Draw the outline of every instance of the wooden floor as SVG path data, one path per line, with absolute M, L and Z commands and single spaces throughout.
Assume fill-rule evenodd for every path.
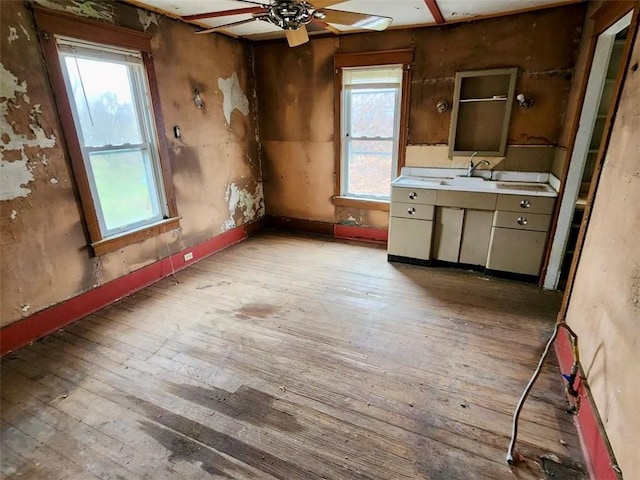
M 530 285 L 484 277 L 480 274 L 386 263 L 386 252 L 382 247 L 266 232 L 192 266 L 159 283 L 2 360 L 1 463 L 3 478 L 82 479 L 323 479 L 542 479 L 540 456 L 551 454 L 550 459 L 581 461 L 573 420 L 565 412 L 561 380 L 554 359 L 547 365 L 522 415 L 519 450 L 529 459 L 513 471 L 504 463 L 513 409 L 534 368 L 553 325 L 560 298 Z

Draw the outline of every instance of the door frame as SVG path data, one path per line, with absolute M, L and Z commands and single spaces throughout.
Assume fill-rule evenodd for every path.
M 547 256 L 546 267 L 541 278 L 542 288 L 549 290 L 556 290 L 558 285 L 574 212 L 588 155 L 589 145 L 594 128 L 616 34 L 629 26 L 629 34 L 624 48 L 622 60 L 617 76 L 612 103 L 608 112 L 603 135 L 598 152 L 587 203 L 565 291 L 569 293 L 584 239 L 584 230 L 587 224 L 603 161 L 608 145 L 612 126 L 615 116 L 624 77 L 637 27 L 638 8 L 636 2 L 608 2 L 591 17 L 595 23 L 591 40 L 589 55 L 588 75 L 582 87 L 579 120 L 574 123 L 572 147 L 566 154 L 570 159 L 564 170 L 562 185 L 559 194 L 561 201 L 556 208 L 554 226 Z

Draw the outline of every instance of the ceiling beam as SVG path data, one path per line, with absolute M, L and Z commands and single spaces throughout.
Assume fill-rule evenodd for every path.
M 188 15 L 181 17 L 184 21 L 189 21 L 229 16 L 244 14 L 262 13 L 266 10 L 261 7 L 250 7 L 238 9 L 221 11 L 205 13 L 200 14 Z
M 431 14 L 435 20 L 437 24 L 443 24 L 446 22 L 442 14 L 438 5 L 437 4 L 436 0 L 425 0 L 425 2 Z

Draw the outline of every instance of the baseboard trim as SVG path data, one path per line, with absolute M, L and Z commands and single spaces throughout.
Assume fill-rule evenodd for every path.
M 267 225 L 277 229 L 290 230 L 322 235 L 331 236 L 338 239 L 352 240 L 382 244 L 386 244 L 388 239 L 388 231 L 383 229 L 378 229 L 374 228 L 319 221 L 277 216 L 267 216 Z
M 334 230 L 334 224 L 327 222 L 301 219 L 277 216 L 267 216 L 267 225 L 278 229 L 298 231 L 329 236 L 333 236 Z
M 339 224 L 334 224 L 334 237 L 342 239 L 351 239 L 361 241 L 383 244 L 386 244 L 388 240 L 388 231 L 386 230 L 364 227 Z
M 597 410 L 587 383 L 580 376 L 575 387 L 581 398 L 581 404 L 578 413 L 574 418 L 589 475 L 592 480 L 622 480 L 622 476 L 617 470 L 617 463 L 604 429 L 603 424 Z M 573 362 L 573 356 L 571 344 L 566 332 L 560 331 L 555 344 L 555 349 L 561 371 L 565 373 L 570 372 Z
M 235 228 L 201 243 L 169 256 L 112 281 L 40 311 L 30 316 L 12 323 L 0 329 L 0 357 L 47 335 L 138 291 L 184 268 L 243 240 L 250 234 L 264 228 L 266 221 L 262 218 L 254 222 Z M 193 253 L 193 259 L 185 262 L 183 255 L 188 252 Z

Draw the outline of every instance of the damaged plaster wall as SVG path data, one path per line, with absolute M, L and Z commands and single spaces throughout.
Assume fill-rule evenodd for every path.
M 0 201 L 9 200 L 19 197 L 27 197 L 32 191 L 27 185 L 34 180 L 33 173 L 38 162 L 31 162 L 27 153 L 27 149 L 49 149 L 55 146 L 56 140 L 54 135 L 48 136 L 38 122 L 38 117 L 41 113 L 41 104 L 30 105 L 30 99 L 27 93 L 27 85 L 25 80 L 18 82 L 18 78 L 0 62 L 0 133 L 2 137 L 2 144 L 0 144 Z M 30 134 L 17 132 L 14 124 L 8 118 L 9 112 L 18 109 L 30 109 L 29 118 L 30 122 L 28 126 Z M 8 152 L 18 152 L 21 159 L 4 160 Z M 16 33 L 15 37 L 9 36 L 7 40 L 11 42 L 19 38 Z
M 640 35 L 636 34 L 635 42 L 599 183 L 567 313 L 567 321 L 580 337 L 581 359 L 593 397 L 618 463 L 625 478 L 640 478 L 640 458 L 637 447 L 640 443 L 640 386 L 635 380 L 640 359 L 640 247 L 638 240 L 640 224 L 640 136 Z
M 159 132 L 167 140 L 181 228 L 96 258 L 91 256 L 81 211 L 54 101 L 30 10 L 23 2 L 0 2 L 0 48 L 2 55 L 0 62 L 0 118 L 2 122 L 0 211 L 1 325 L 5 325 L 136 270 L 170 254 L 209 239 L 229 229 L 258 219 L 265 214 L 259 153 L 251 47 L 245 43 L 219 35 L 195 36 L 193 28 L 181 22 L 115 2 L 38 0 L 41 5 L 152 34 L 153 54 L 165 131 Z M 218 85 L 218 78 L 231 79 L 231 105 L 241 113 L 226 114 L 225 95 Z M 204 109 L 197 109 L 193 102 L 193 90 L 199 88 L 205 103 Z M 173 126 L 180 125 L 182 138 L 174 139 Z
M 499 18 L 446 26 L 387 31 L 380 33 L 344 35 L 338 38 L 313 39 L 308 44 L 291 49 L 284 42 L 259 44 L 256 49 L 261 141 L 264 159 L 265 191 L 269 215 L 337 223 L 350 217 L 360 219 L 359 209 L 337 208 L 332 203 L 334 179 L 334 128 L 333 56 L 335 52 L 359 52 L 411 48 L 415 49 L 410 97 L 408 158 L 414 159 L 414 164 L 447 167 L 454 165 L 446 154 L 451 112 L 437 113 L 435 104 L 441 99 L 452 100 L 456 71 L 475 70 L 516 66 L 519 70 L 516 89 L 535 98 L 535 107 L 527 110 L 513 108 L 508 144 L 525 146 L 511 149 L 499 168 L 510 170 L 549 171 L 554 161 L 554 149 L 560 138 L 585 9 L 584 4 L 564 7 Z M 364 219 L 366 225 L 387 229 L 388 217 L 371 212 L 372 220 Z

